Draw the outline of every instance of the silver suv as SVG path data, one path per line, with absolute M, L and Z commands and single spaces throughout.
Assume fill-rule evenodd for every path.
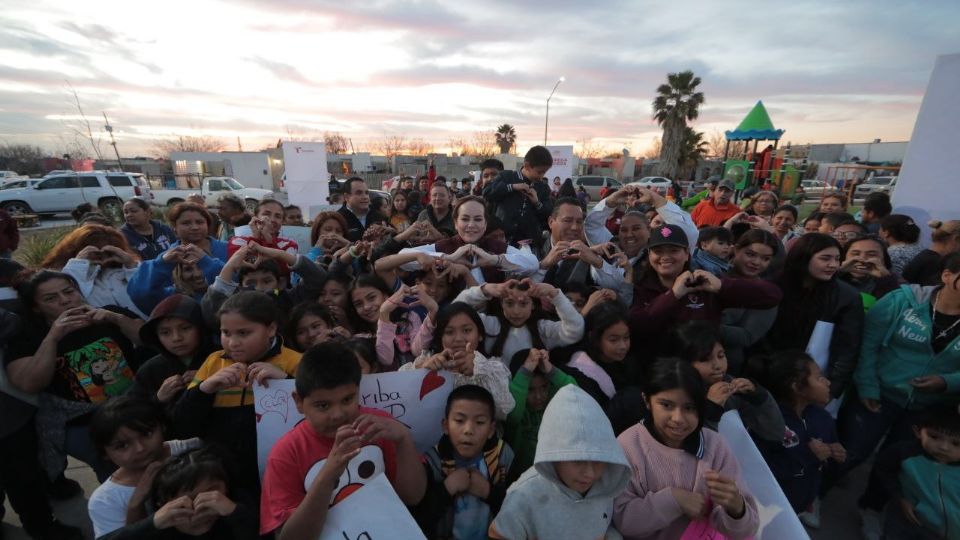
M 0 191 L 0 207 L 12 214 L 30 214 L 51 215 L 59 213 L 68 213 L 81 204 L 88 203 L 97 206 L 108 215 L 122 215 L 122 205 L 124 201 L 136 197 L 145 198 L 148 202 L 153 198 L 148 184 L 141 174 L 98 171 L 93 172 L 65 173 L 48 176 L 33 185 L 17 189 L 7 189 Z

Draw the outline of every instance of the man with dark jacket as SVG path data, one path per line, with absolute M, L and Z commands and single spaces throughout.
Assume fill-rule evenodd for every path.
M 553 159 L 548 149 L 543 146 L 534 146 L 525 155 L 523 165 L 520 171 L 502 171 L 495 181 L 483 189 L 483 196 L 495 207 L 494 214 L 504 223 L 504 232 L 508 243 L 515 244 L 522 240 L 531 241 L 535 251 L 539 250 L 547 218 L 552 214 L 552 205 L 549 186 L 542 180 L 547 171 L 553 166 Z
M 368 189 L 363 179 L 358 177 L 352 177 L 344 184 L 345 194 L 345 203 L 338 211 L 346 219 L 348 226 L 345 237 L 353 243 L 361 240 L 366 229 L 373 224 L 386 222 L 386 218 L 376 211 L 370 210 L 370 198 Z
M 417 221 L 429 221 L 436 230 L 447 236 L 453 236 L 457 235 L 454 225 L 451 206 L 452 200 L 451 192 L 448 186 L 442 183 L 435 183 L 430 190 L 430 204 L 421 211 L 418 216 Z

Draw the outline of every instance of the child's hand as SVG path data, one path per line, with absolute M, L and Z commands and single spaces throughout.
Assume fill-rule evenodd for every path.
M 445 365 L 445 369 L 458 373 L 468 377 L 472 376 L 474 371 L 475 352 L 472 344 L 468 344 L 466 350 L 454 353 L 452 355 Z
M 443 351 L 433 355 L 419 358 L 415 362 L 415 367 L 419 369 L 429 369 L 434 371 L 438 371 L 444 369 L 447 363 L 452 360 L 452 356 L 447 351 Z
M 742 494 L 734 481 L 721 475 L 718 471 L 706 471 L 705 476 L 709 490 L 709 494 L 712 501 L 722 506 L 731 517 L 739 517 L 743 515 L 745 511 L 745 502 Z
M 355 429 L 353 425 L 342 425 L 336 432 L 333 445 L 329 454 L 326 462 L 317 477 L 317 481 L 324 475 L 329 474 L 329 479 L 332 480 L 338 479 L 347 466 L 350 460 L 358 455 L 362 446 L 359 432 Z
M 559 293 L 559 289 L 547 283 L 535 283 L 531 278 L 526 278 L 520 282 L 528 286 L 527 294 L 532 298 L 543 298 L 552 299 Z
M 731 385 L 733 386 L 733 393 L 750 393 L 755 392 L 756 388 L 753 382 L 748 379 L 744 378 L 736 378 L 731 381 Z
M 580 313 L 584 316 L 594 307 L 602 303 L 616 300 L 616 293 L 609 289 L 599 289 L 590 294 L 590 295 Z
M 832 456 L 832 452 L 830 446 L 818 439 L 811 439 L 809 443 L 809 448 L 818 460 L 822 461 L 826 461 Z
M 209 394 L 213 394 L 228 388 L 237 387 L 242 385 L 244 377 L 247 372 L 247 365 L 237 362 L 218 371 L 202 382 L 199 387 L 202 392 Z
M 489 481 L 485 478 L 481 472 L 475 469 L 468 469 L 469 479 L 469 486 L 467 490 L 469 493 L 481 499 L 485 499 L 489 496 L 491 488 Z
M 268 379 L 287 379 L 287 374 L 283 370 L 276 366 L 265 362 L 256 362 L 249 365 L 247 369 L 247 385 L 250 386 L 255 382 L 265 387 L 268 387 Z
M 531 348 L 528 353 L 528 355 L 523 364 L 523 368 L 532 373 L 537 368 L 540 363 L 540 355 L 538 350 Z
M 354 428 L 360 435 L 361 443 L 369 443 L 373 441 L 382 439 L 398 443 L 407 439 L 410 435 L 409 430 L 402 424 L 395 419 L 369 414 L 361 414 L 353 423 Z
M 155 512 L 153 519 L 153 523 L 156 528 L 161 530 L 189 523 L 194 514 L 193 503 L 189 497 L 185 496 L 181 496 L 168 502 Z
M 900 498 L 898 502 L 903 515 L 906 519 L 912 523 L 917 526 L 922 526 L 922 524 L 916 515 L 913 505 L 908 500 L 904 498 Z
M 706 500 L 704 496 L 700 494 L 678 488 L 671 488 L 671 492 L 683 512 L 689 519 L 694 520 L 698 519 L 703 515 L 706 508 Z
M 164 380 L 161 386 L 156 393 L 157 399 L 160 403 L 165 403 L 171 400 L 182 390 L 186 387 L 186 383 L 181 375 L 172 375 Z
M 514 289 L 518 286 L 520 282 L 514 279 L 511 279 L 501 283 L 486 283 L 481 286 L 481 291 L 487 296 L 491 298 L 503 298 L 509 295 L 512 289 Z
M 216 515 L 222 517 L 231 515 L 236 510 L 236 504 L 223 493 L 219 491 L 200 492 L 193 501 L 193 506 L 196 518 Z
M 393 311 L 400 307 L 406 307 L 404 300 L 404 298 L 413 294 L 410 287 L 406 285 L 401 285 L 399 289 L 395 292 L 381 304 L 379 311 L 380 321 L 388 322 Z
M 418 286 L 413 288 L 413 291 L 416 297 L 416 303 L 424 307 L 427 311 L 431 319 L 435 319 L 436 315 L 439 310 L 439 306 L 437 302 L 433 297 L 429 295 L 425 287 Z
M 549 358 L 549 351 L 545 350 L 542 350 L 540 361 L 540 368 L 542 372 L 546 375 L 550 375 L 554 368 Z
M 845 462 L 847 455 L 845 448 L 839 443 L 832 443 L 828 445 L 830 449 L 831 453 L 831 459 L 839 463 Z
M 719 381 L 712 384 L 708 390 L 707 399 L 712 402 L 720 406 L 723 406 L 728 398 L 735 392 L 735 386 L 731 383 L 723 381 Z
M 163 464 L 163 460 L 160 460 L 149 463 L 140 478 L 131 497 L 128 502 L 127 507 L 130 509 L 142 510 L 142 506 L 150 495 L 155 475 L 159 471 Z
M 455 496 L 468 490 L 471 484 L 469 470 L 460 468 L 462 469 L 457 469 L 446 477 L 444 481 L 444 485 L 447 491 L 451 496 Z
M 936 393 L 942 392 L 946 390 L 947 386 L 944 377 L 937 375 L 932 376 L 916 377 L 909 382 L 916 389 L 921 392 Z

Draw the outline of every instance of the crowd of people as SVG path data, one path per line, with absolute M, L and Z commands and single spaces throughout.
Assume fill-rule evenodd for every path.
M 76 497 L 81 487 L 64 474 L 68 454 L 92 467 L 100 483 L 88 501 L 96 538 L 318 538 L 343 471 L 367 444 L 382 449 L 386 477 L 427 538 L 680 538 L 691 524 L 703 522 L 728 538 L 751 538 L 759 529 L 758 506 L 725 439 L 716 432 L 723 413 L 736 410 L 801 522 L 818 529 L 820 500 L 855 467 L 872 459 L 869 483 L 859 501 L 865 538 L 957 538 L 960 531 L 960 221 L 933 222 L 930 248 L 921 247 L 920 229 L 909 216 L 893 214 L 887 194 L 870 195 L 856 218 L 842 195 L 829 195 L 806 217 L 768 190 L 737 200 L 730 180 L 711 182 L 688 211 L 653 190 L 628 185 L 590 206 L 567 182 L 543 178 L 554 162 L 546 147 L 535 146 L 515 171 L 487 159 L 475 184 L 450 185 L 442 177 L 403 178 L 389 199 L 373 198 L 362 178 L 352 178 L 330 197 L 342 207 L 312 217 L 310 247 L 281 236 L 283 225 L 305 225 L 302 210 L 267 197 L 250 213 L 240 200 L 225 197 L 214 215 L 199 199 L 176 205 L 160 223 L 142 199 L 126 200 L 120 228 L 91 208 L 35 269 L 16 264 L 17 239 L 0 236 L 0 338 L 4 370 L 0 370 L 0 486 L 32 538 L 81 539 L 80 530 L 54 520 L 49 500 Z M 360 406 L 358 390 L 362 375 L 415 369 L 451 372 L 455 384 L 443 412 L 443 435 L 427 453 L 418 452 L 408 428 L 381 411 Z M 293 378 L 296 406 L 306 419 L 276 443 L 259 475 L 253 385 Z

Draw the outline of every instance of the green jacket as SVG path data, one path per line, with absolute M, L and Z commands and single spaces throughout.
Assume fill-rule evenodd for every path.
M 892 499 L 904 498 L 909 502 L 925 531 L 936 532 L 938 537 L 953 540 L 960 539 L 960 463 L 943 464 L 938 462 L 925 452 L 917 439 L 896 444 L 881 452 L 876 459 L 875 470 L 887 495 Z M 901 511 L 895 507 L 888 511 Z
M 516 452 L 511 476 L 516 477 L 532 465 L 535 457 L 539 430 L 543 412 L 528 410 L 526 401 L 532 376 L 531 372 L 521 367 L 513 377 L 509 387 L 515 401 L 515 408 L 508 414 L 504 438 Z M 560 388 L 569 384 L 576 385 L 576 379 L 554 367 L 549 377 L 549 395 L 551 399 Z
M 889 293 L 879 300 L 866 315 L 859 362 L 854 375 L 854 381 L 861 398 L 878 399 L 882 396 L 912 410 L 955 400 L 960 390 L 960 336 L 938 354 L 934 354 L 932 343 L 931 301 L 936 287 L 923 287 L 915 285 L 903 285 L 898 289 Z M 928 375 L 941 375 L 948 387 L 944 393 L 915 392 L 909 382 L 914 378 Z

